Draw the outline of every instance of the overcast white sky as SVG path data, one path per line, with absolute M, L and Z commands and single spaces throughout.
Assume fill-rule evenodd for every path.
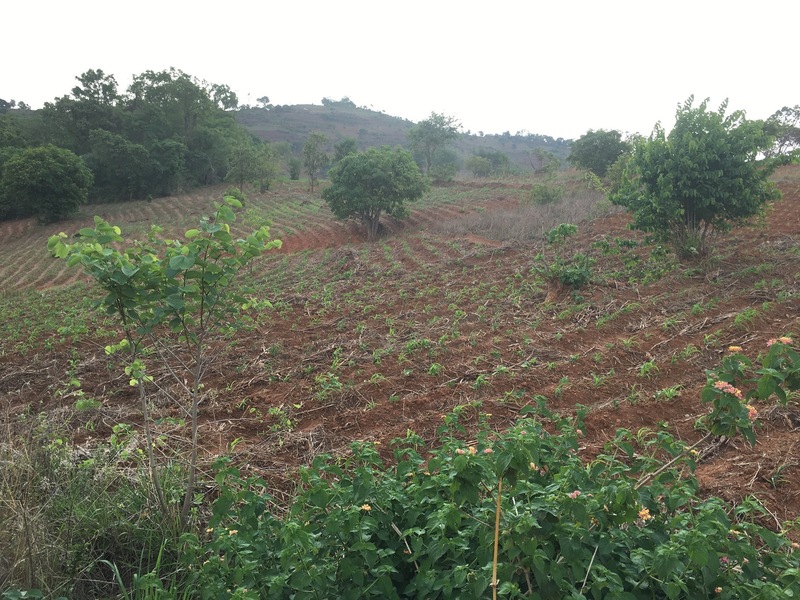
M 173 0 L 123 2 L 88 0 L 24 2 L 5 3 L 2 10 L 0 98 L 22 100 L 35 108 L 71 91 L 77 75 L 94 68 L 114 75 L 123 90 L 137 73 L 174 67 L 209 82 L 229 85 L 246 104 L 265 94 L 276 104 L 320 104 L 323 97 L 349 97 L 356 103 L 419 122 L 434 110 L 459 118 L 466 130 L 494 133 L 523 131 L 575 139 L 590 129 L 612 129 L 649 134 L 657 120 L 670 129 L 677 105 L 693 93 L 698 100 L 709 96 L 714 109 L 727 97 L 730 109 L 745 109 L 749 118 L 765 118 L 783 106 L 800 104 L 796 29 L 800 19 L 798 0 L 763 0 L 753 3 L 710 0 L 551 0 L 545 1 L 405 0 L 395 2 L 343 0 L 247 0 L 216 2 Z

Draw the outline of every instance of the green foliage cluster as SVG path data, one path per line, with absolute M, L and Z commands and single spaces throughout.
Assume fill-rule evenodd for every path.
M 576 167 L 588 170 L 601 178 L 605 176 L 610 166 L 623 154 L 630 150 L 630 145 L 622 139 L 621 132 L 614 130 L 609 131 L 603 130 L 590 130 L 577 140 L 573 142 L 570 155 L 567 160 Z
M 486 148 L 479 148 L 465 162 L 465 167 L 473 173 L 477 177 L 487 177 L 490 175 L 500 176 L 509 173 L 510 169 L 510 163 L 508 155 L 500 151 Z
M 408 138 L 409 144 L 414 154 L 420 157 L 426 174 L 430 173 L 437 151 L 445 147 L 450 143 L 457 139 L 460 134 L 461 125 L 456 118 L 448 115 L 432 112 L 428 118 L 420 122 L 408 132 Z
M 275 162 L 263 143 L 253 138 L 236 122 L 232 111 L 238 104 L 236 96 L 226 85 L 207 84 L 175 68 L 159 72 L 147 71 L 135 77 L 126 91 L 119 90 L 115 77 L 100 70 L 89 70 L 76 78 L 79 83 L 66 95 L 49 102 L 39 111 L 16 110 L 0 115 L 0 155 L 22 153 L 24 148 L 54 145 L 80 156 L 93 175 L 88 196 L 89 202 L 118 201 L 168 195 L 185 187 L 215 183 L 225 180 L 228 173 L 241 186 L 245 180 L 260 183 L 270 177 L 261 173 L 274 168 Z M 0 218 L 22 216 L 26 209 L 25 199 L 15 199 L 0 187 L 0 192 L 14 207 L 14 211 L 4 210 Z M 243 147 L 254 157 L 243 162 Z
M 50 223 L 64 219 L 76 213 L 80 205 L 86 201 L 93 179 L 92 173 L 84 164 L 79 157 L 70 151 L 50 145 L 23 149 L 6 155 L 6 159 L 0 162 L 0 219 L 31 216 L 35 216 L 40 223 Z
M 326 138 L 322 133 L 314 132 L 309 135 L 304 145 L 302 152 L 302 164 L 309 178 L 311 192 L 313 193 L 315 185 L 323 168 L 328 164 L 329 158 L 325 152 L 323 146 L 326 142 Z
M 379 231 L 381 215 L 386 214 L 396 218 L 404 218 L 408 212 L 406 203 L 420 199 L 427 188 L 427 181 L 420 171 L 411 154 L 406 150 L 384 146 L 380 148 L 371 148 L 362 153 L 348 154 L 329 171 L 331 185 L 323 190 L 322 196 L 337 219 L 358 219 L 367 227 L 369 239 L 375 239 Z
M 545 236 L 547 244 L 554 249 L 555 256 L 549 259 L 544 252 L 540 252 L 536 255 L 534 264 L 531 269 L 532 273 L 539 275 L 551 282 L 570 287 L 576 291 L 589 283 L 593 275 L 594 259 L 582 252 L 570 251 L 564 252 L 560 251 L 565 245 L 567 240 L 577 232 L 577 227 L 572 224 L 562 223 L 550 230 Z
M 662 598 L 754 598 L 769 599 L 800 593 L 800 576 L 789 539 L 758 524 L 765 512 L 752 497 L 731 511 L 721 499 L 701 499 L 692 471 L 695 465 L 686 445 L 663 430 L 631 432 L 620 428 L 599 456 L 585 462 L 578 448 L 583 412 L 574 420 L 557 417 L 541 405 L 503 434 L 493 433 L 484 422 L 472 447 L 461 441 L 464 431 L 459 421 L 467 407 L 446 416 L 434 451 L 412 432 L 394 442 L 392 465 L 385 464 L 375 444 L 354 444 L 347 459 L 320 456 L 301 474 L 302 485 L 288 512 L 281 515 L 269 509 L 276 504 L 259 479 L 242 480 L 230 464 L 217 474 L 222 493 L 216 503 L 209 529 L 212 538 L 187 557 L 192 564 L 203 564 L 190 583 L 201 598 L 486 598 L 491 592 L 496 569 L 497 598 L 617 598 L 627 600 Z M 492 548 L 497 539 L 497 559 Z
M 556 182 L 554 179 L 548 178 L 543 181 L 537 181 L 532 184 L 530 195 L 531 201 L 537 205 L 542 205 L 555 204 L 563 199 L 565 192 L 565 187 Z
M 792 346 L 793 340 L 787 336 L 768 341 L 768 350 L 760 358 L 761 367 L 756 367 L 752 361 L 742 353 L 742 348 L 734 346 L 728 349 L 732 353 L 723 358 L 720 367 L 713 371 L 707 371 L 707 383 L 701 395 L 702 401 L 713 404 L 712 411 L 700 420 L 700 424 L 716 436 L 732 437 L 738 434 L 743 435 L 751 444 L 755 443 L 754 421 L 757 414 L 757 407 L 743 402 L 768 401 L 774 394 L 782 407 L 788 403 L 788 393 L 800 390 L 800 355 Z
M 198 451 L 198 423 L 199 405 L 207 393 L 203 384 L 203 377 L 214 356 L 211 346 L 214 339 L 232 328 L 241 309 L 254 304 L 234 284 L 240 272 L 252 259 L 281 244 L 280 240 L 269 240 L 269 229 L 266 224 L 243 239 L 234 239 L 229 225 L 235 221 L 235 209 L 242 209 L 242 202 L 233 196 L 226 196 L 223 202 L 215 205 L 214 218 L 202 218 L 199 228 L 186 231 L 183 239 L 165 240 L 160 237 L 161 228 L 154 226 L 145 240 L 122 250 L 118 248 L 124 241 L 119 228 L 95 216 L 95 227 L 81 229 L 72 244 L 64 233 L 49 238 L 48 248 L 55 257 L 66 260 L 69 266 L 81 265 L 107 295 L 97 303 L 107 313 L 117 319 L 123 335 L 121 342 L 105 347 L 106 354 L 127 353 L 127 363 L 124 370 L 132 386 L 138 389 L 145 426 L 149 465 L 154 492 L 164 513 L 171 514 L 171 505 L 160 486 L 159 466 L 153 451 L 149 406 L 150 388 L 164 392 L 171 385 L 155 379 L 147 370 L 148 357 L 157 356 L 164 363 L 181 393 L 170 392 L 166 394 L 191 417 L 191 446 L 186 468 L 188 474 L 179 520 L 186 527 L 193 501 Z
M 769 150 L 764 153 L 770 156 L 777 156 L 795 153 L 800 149 L 800 104 L 793 107 L 785 106 L 771 115 L 765 123 L 765 128 L 767 132 L 774 140 L 773 145 Z
M 733 224 L 740 224 L 760 211 L 765 202 L 779 198 L 781 194 L 768 178 L 779 164 L 780 160 L 760 160 L 758 155 L 771 147 L 772 139 L 766 134 L 763 121 L 747 121 L 743 112 L 737 110 L 726 117 L 727 104 L 723 103 L 716 112 L 707 110 L 708 99 L 693 107 L 694 97 L 690 98 L 677 108 L 675 125 L 668 135 L 659 124 L 648 139 L 636 141 L 621 188 L 610 196 L 613 203 L 626 207 L 633 215 L 633 227 L 652 233 L 659 240 L 672 242 L 681 258 L 705 254 L 708 233 L 728 231 Z

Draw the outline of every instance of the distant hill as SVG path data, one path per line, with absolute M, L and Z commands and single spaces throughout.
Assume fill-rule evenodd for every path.
M 416 124 L 412 121 L 355 105 L 349 101 L 328 101 L 323 105 L 280 105 L 267 108 L 241 108 L 237 114 L 237 121 L 259 138 L 272 142 L 288 142 L 296 154 L 300 152 L 309 133 L 319 131 L 327 137 L 330 151 L 334 144 L 346 138 L 357 139 L 360 150 L 379 145 L 407 146 L 407 132 Z M 563 162 L 569 154 L 571 140 L 536 134 L 512 134 L 508 131 L 502 134 L 479 135 L 469 132 L 462 135 L 452 148 L 463 161 L 481 149 L 498 151 L 507 155 L 511 163 L 523 170 L 531 170 L 530 153 L 537 148 L 550 152 Z

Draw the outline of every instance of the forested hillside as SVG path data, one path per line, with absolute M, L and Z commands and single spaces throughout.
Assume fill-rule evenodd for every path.
M 310 175 L 302 157 L 305 144 L 314 133 L 322 161 L 312 176 L 317 177 L 346 153 L 384 145 L 413 147 L 409 135 L 416 126 L 411 121 L 360 106 L 346 98 L 336 101 L 324 98 L 321 105 L 273 106 L 267 97 L 259 99 L 259 107 L 239 106 L 237 95 L 226 85 L 209 83 L 177 69 L 137 74 L 127 89 L 121 89 L 114 75 L 92 69 L 76 77 L 77 85 L 68 93 L 34 111 L 24 102 L 0 100 L 0 220 L 34 217 L 41 222 L 56 222 L 75 214 L 80 204 L 124 201 L 162 197 L 196 187 L 228 181 L 242 188 L 247 182 L 265 191 L 280 174 L 297 180 L 303 169 Z M 460 171 L 482 176 L 523 172 L 563 164 L 569 152 L 570 140 L 523 132 L 488 135 L 463 130 L 456 116 L 446 116 L 454 136 L 426 157 L 415 151 L 415 157 L 435 181 L 448 181 Z
M 260 107 L 243 107 L 237 114 L 237 121 L 259 138 L 272 142 L 288 142 L 295 152 L 299 152 L 308 134 L 314 131 L 324 133 L 331 147 L 336 143 L 348 138 L 357 140 L 359 149 L 382 145 L 403 146 L 408 144 L 407 135 L 415 124 L 410 120 L 385 114 L 365 106 L 358 106 L 347 98 L 336 101 L 325 98 L 322 105 L 275 105 L 267 104 Z M 464 131 L 453 144 L 450 152 L 438 157 L 443 162 L 455 160 L 459 167 L 464 168 L 466 160 L 473 155 L 496 151 L 507 156 L 510 166 L 521 171 L 531 171 L 544 151 L 564 161 L 569 154 L 570 140 L 521 131 L 516 133 L 486 134 L 482 132 Z

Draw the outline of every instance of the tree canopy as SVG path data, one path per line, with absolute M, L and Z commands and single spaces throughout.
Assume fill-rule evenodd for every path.
M 410 146 L 413 151 L 421 157 L 425 166 L 425 173 L 429 172 L 433 164 L 436 151 L 458 138 L 462 126 L 455 117 L 432 112 L 429 118 L 421 121 L 409 131 L 408 136 Z
M 302 152 L 303 165 L 309 178 L 311 192 L 313 193 L 316 182 L 322 169 L 328 164 L 329 158 L 323 149 L 323 145 L 326 141 L 324 134 L 317 132 L 312 132 L 308 137 L 304 145 Z
M 705 253 L 708 234 L 713 231 L 724 231 L 758 213 L 765 202 L 780 197 L 779 191 L 768 179 L 780 161 L 759 158 L 760 154 L 772 147 L 773 140 L 765 131 L 764 122 L 747 120 L 743 111 L 736 111 L 726 116 L 727 100 L 715 111 L 707 110 L 708 98 L 694 108 L 694 97 L 690 98 L 677 108 L 675 125 L 668 135 L 658 123 L 649 138 L 636 141 L 625 177 L 619 190 L 611 196 L 612 202 L 626 207 L 633 215 L 633 226 L 654 235 L 659 239 L 672 242 L 683 257 Z
M 604 177 L 609 168 L 622 154 L 630 149 L 630 145 L 623 140 L 620 132 L 615 130 L 608 131 L 604 130 L 590 130 L 572 144 L 570 155 L 567 160 L 576 167 L 589 170 L 599 177 Z
M 233 146 L 240 140 L 244 129 L 237 124 L 230 110 L 238 106 L 238 99 L 227 85 L 205 83 L 175 68 L 158 72 L 149 71 L 136 75 L 127 90 L 120 90 L 114 76 L 94 68 L 76 77 L 78 83 L 70 93 L 45 104 L 40 116 L 42 126 L 38 139 L 25 140 L 30 145 L 50 143 L 70 150 L 82 157 L 94 173 L 95 184 L 90 191 L 89 201 L 117 201 L 169 194 L 183 187 L 213 183 L 224 180 L 229 169 Z
M 3 162 L 0 174 L 0 218 L 34 216 L 42 223 L 54 222 L 72 216 L 87 199 L 89 189 L 93 182 L 92 173 L 74 152 L 51 145 L 18 150 Z
M 771 156 L 786 155 L 800 150 L 800 104 L 793 107 L 784 107 L 777 111 L 772 115 L 767 120 L 765 125 L 768 133 L 775 138 L 773 147 L 766 153 Z
M 406 203 L 420 199 L 427 188 L 427 181 L 409 152 L 400 148 L 393 149 L 387 146 L 371 148 L 362 153 L 349 154 L 329 171 L 330 186 L 323 190 L 322 196 L 338 219 L 358 219 L 367 227 L 369 240 L 375 239 L 379 231 L 381 214 L 386 214 L 396 218 L 404 218 L 408 212 Z

